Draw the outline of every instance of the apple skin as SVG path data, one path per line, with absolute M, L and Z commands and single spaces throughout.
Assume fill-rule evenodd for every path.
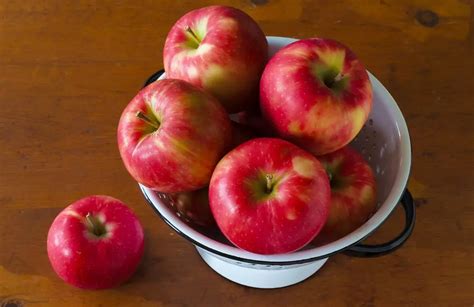
M 154 190 L 166 193 L 174 193 L 195 190 L 207 186 L 215 166 L 219 160 L 225 153 L 231 141 L 232 129 L 230 121 L 226 112 L 216 99 L 202 90 L 182 80 L 164 79 L 155 82 L 142 89 L 128 105 L 123 112 L 118 127 L 118 146 L 123 161 L 127 169 L 135 180 Z M 148 123 L 135 115 L 140 112 L 159 125 L 158 130 Z
M 144 248 L 144 234 L 143 229 L 137 217 L 125 204 L 118 200 L 109 196 L 95 195 L 78 200 L 64 209 L 54 220 L 49 230 L 47 240 L 47 251 L 50 262 L 57 275 L 66 282 L 77 287 L 87 289 L 101 289 L 115 287 L 129 279 L 136 270 L 142 257 Z M 85 217 L 89 214 L 96 218 L 96 222 L 103 224 L 105 233 L 100 236 L 94 234 Z
M 357 134 L 363 126 L 367 119 L 372 107 L 372 88 L 367 72 L 362 64 L 350 49 L 338 42 L 330 39 L 313 38 L 297 41 L 281 49 L 271 58 L 262 75 L 260 86 L 260 104 L 262 112 L 280 136 L 300 146 L 316 155 L 320 155 L 332 152 L 348 144 Z
M 244 143 L 227 154 L 218 164 L 212 176 L 209 189 L 210 207 L 218 226 L 227 239 L 240 248 L 257 254 L 275 254 L 292 252 L 301 248 L 311 241 L 319 232 L 325 223 L 329 212 L 330 198 L 330 190 L 328 177 L 323 167 L 313 155 L 286 141 L 274 138 L 257 138 Z
M 376 182 L 372 170 L 360 154 L 353 148 L 347 146 L 335 152 L 317 157 L 324 167 L 329 175 L 331 188 L 331 207 L 328 219 L 323 229 L 317 238 L 317 241 L 325 243 L 339 239 L 355 230 L 366 222 L 376 210 Z
M 180 18 L 171 29 L 166 39 L 163 52 L 165 69 L 167 77 L 185 80 L 204 89 L 216 97 L 223 105 L 229 113 L 234 113 L 244 110 L 247 105 L 258 102 L 259 80 L 267 59 L 268 44 L 264 34 L 255 21 L 245 13 L 235 8 L 217 5 L 202 8 L 191 11 Z M 190 30 L 200 40 L 198 44 Z

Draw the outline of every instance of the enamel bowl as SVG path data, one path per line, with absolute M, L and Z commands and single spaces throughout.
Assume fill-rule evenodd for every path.
M 183 221 L 172 208 L 171 199 L 165 194 L 154 191 L 142 185 L 140 187 L 146 199 L 160 217 L 179 234 L 194 244 L 199 254 L 210 267 L 224 277 L 242 285 L 259 288 L 277 288 L 291 285 L 304 280 L 320 269 L 332 254 L 345 251 L 357 256 L 375 256 L 389 253 L 402 245 L 409 237 L 414 227 L 415 211 L 412 198 L 406 187 L 409 176 L 411 163 L 411 146 L 407 125 L 399 108 L 391 95 L 373 75 L 369 73 L 373 89 L 373 109 L 366 124 L 351 145 L 359 151 L 371 166 L 376 177 L 378 209 L 368 221 L 353 232 L 338 240 L 322 246 L 308 246 L 299 251 L 287 254 L 271 255 L 259 255 L 237 248 L 221 237 L 192 227 Z M 404 207 L 406 222 L 405 227 L 401 234 L 387 243 L 375 245 L 363 245 L 359 243 L 381 225 L 389 216 L 399 203 Z M 268 39 L 270 56 L 286 45 L 297 39 L 271 36 Z M 149 77 L 146 84 L 166 77 L 162 70 Z

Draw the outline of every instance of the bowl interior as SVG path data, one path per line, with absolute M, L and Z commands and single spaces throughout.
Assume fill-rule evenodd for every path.
M 373 108 L 368 120 L 351 145 L 361 153 L 372 168 L 376 177 L 378 210 L 366 223 L 353 232 L 338 240 L 321 246 L 314 246 L 310 245 L 299 251 L 291 253 L 271 256 L 254 254 L 237 248 L 232 245 L 218 232 L 210 232 L 200 228 L 191 226 L 182 221 L 170 205 L 170 199 L 164 194 L 156 192 L 143 186 L 140 186 L 145 196 L 167 223 L 185 237 L 195 244 L 222 255 L 243 260 L 265 262 L 275 262 L 282 263 L 321 258 L 336 252 L 361 240 L 373 231 L 385 220 L 395 207 L 404 190 L 408 179 L 411 160 L 411 152 L 409 136 L 405 121 L 394 99 L 377 79 L 369 73 L 370 78 L 373 88 Z M 269 56 L 296 39 L 276 37 L 267 37 L 269 44 Z M 162 75 L 160 79 L 166 76 Z

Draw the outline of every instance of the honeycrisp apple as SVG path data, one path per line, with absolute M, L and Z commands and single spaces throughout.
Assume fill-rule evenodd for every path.
M 183 79 L 210 92 L 222 103 L 228 112 L 233 113 L 243 110 L 248 104 L 257 102 L 260 76 L 266 62 L 268 45 L 264 34 L 254 20 L 245 13 L 235 8 L 223 6 L 210 6 L 188 12 L 176 22 L 168 34 L 163 51 L 165 72 L 169 78 Z
M 154 82 L 141 90 L 123 111 L 118 128 L 118 145 L 122 159 L 127 169 L 134 179 L 148 187 L 161 192 L 172 193 L 194 190 L 205 187 L 208 183 L 212 174 L 214 167 L 227 150 L 230 143 L 232 134 L 230 121 L 224 109 L 216 99 L 202 90 L 182 80 L 166 79 Z
M 209 190 L 210 207 L 217 224 L 225 236 L 235 245 L 248 251 L 261 254 L 274 254 L 291 252 L 303 247 L 317 235 L 326 221 L 329 212 L 330 198 L 330 190 L 328 178 L 324 169 L 313 155 L 286 141 L 273 138 L 257 138 L 244 143 L 227 154 L 217 165 L 211 179 Z
M 88 196 L 68 206 L 56 217 L 49 230 L 47 240 L 47 250 L 49 259 L 53 268 L 60 278 L 68 283 L 77 287 L 89 289 L 100 289 L 114 287 L 126 281 L 135 271 L 143 255 L 144 241 L 144 234 L 141 224 L 131 210 L 123 202 L 108 196 Z
M 266 66 L 261 79 L 260 88 L 260 103 L 263 114 L 272 124 L 280 136 L 301 146 L 316 155 L 320 155 L 334 151 L 348 144 L 358 133 L 367 119 L 372 107 L 372 90 L 368 75 L 363 65 L 349 48 L 334 40 L 317 38 L 299 40 L 279 50 Z
M 330 178 L 331 194 L 331 207 L 328 219 L 323 229 L 317 239 L 325 242 L 332 241 L 340 238 L 350 233 L 365 223 L 374 212 L 376 208 L 376 186 L 374 176 L 370 167 L 356 150 L 347 146 L 337 151 L 320 157 L 319 161 L 323 164 Z

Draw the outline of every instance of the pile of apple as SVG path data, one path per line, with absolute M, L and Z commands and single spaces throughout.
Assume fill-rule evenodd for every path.
M 178 20 L 168 34 L 164 48 L 165 79 L 153 82 L 140 91 L 124 110 L 118 128 L 119 149 L 126 168 L 136 181 L 156 191 L 169 194 L 181 215 L 194 224 L 212 226 L 214 222 L 231 243 L 247 251 L 263 254 L 287 253 L 300 249 L 316 238 L 324 242 L 340 238 L 363 224 L 375 210 L 375 182 L 371 169 L 356 151 L 346 146 L 359 132 L 367 119 L 372 107 L 372 89 L 366 70 L 352 51 L 337 41 L 319 38 L 303 39 L 286 46 L 268 60 L 268 47 L 265 35 L 253 19 L 238 9 L 221 6 L 211 6 L 189 12 Z
M 166 79 L 155 81 L 144 88 L 135 96 L 122 113 L 118 128 L 118 146 L 125 167 L 136 181 L 154 190 L 170 196 L 176 209 L 187 221 L 196 225 L 219 228 L 229 241 L 241 249 L 260 254 L 288 253 L 299 249 L 311 242 L 325 243 L 345 236 L 363 224 L 375 210 L 375 180 L 370 167 L 356 151 L 346 146 L 359 132 L 367 119 L 372 107 L 372 90 L 366 70 L 350 49 L 335 40 L 316 38 L 299 40 L 285 47 L 268 60 L 268 44 L 263 32 L 252 18 L 238 9 L 221 6 L 211 6 L 192 11 L 180 18 L 169 32 L 164 49 Z M 113 287 L 127 280 L 137 268 L 143 254 L 143 228 L 135 215 L 124 203 L 111 197 L 94 195 L 82 199 L 65 208 L 55 219 L 48 233 L 47 250 L 53 269 L 66 282 L 81 288 L 96 289 Z

